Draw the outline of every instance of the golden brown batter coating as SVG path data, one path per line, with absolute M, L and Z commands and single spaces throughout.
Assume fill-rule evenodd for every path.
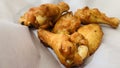
M 118 27 L 119 23 L 120 22 L 118 18 L 112 17 L 108 17 L 103 13 L 101 12 L 96 8 L 91 9 L 87 7 L 83 7 L 85 8 L 79 9 L 75 12 L 75 16 L 79 18 L 80 20 L 81 18 L 81 22 L 84 24 L 88 24 L 93 23 L 97 24 L 95 23 L 100 24 L 98 23 L 110 25 L 111 27 L 116 28 Z
M 70 34 L 74 32 L 80 27 L 80 23 L 81 23 L 79 19 L 74 16 L 73 16 L 72 12 L 69 12 L 65 14 L 60 17 L 59 20 L 58 19 L 53 29 L 53 32 L 56 33 L 63 33 Z
M 88 42 L 89 53 L 92 54 L 94 53 L 101 43 L 102 42 L 103 32 L 101 28 L 98 24 L 89 24 L 84 26 L 83 26 L 78 29 L 78 32 L 84 36 L 86 40 L 87 38 Z
M 34 7 L 28 10 L 30 11 L 26 12 L 23 16 L 22 15 L 19 21 L 24 25 L 28 26 L 32 26 L 36 28 L 42 27 L 43 28 L 47 28 L 53 25 L 57 19 L 61 16 L 62 13 L 68 11 L 69 10 L 69 6 L 65 3 L 63 2 L 61 2 L 57 4 L 43 4 L 38 7 Z
M 43 42 L 48 44 L 48 46 L 50 46 L 54 51 L 62 64 L 63 64 L 67 67 L 77 66 L 81 64 L 82 64 L 83 60 L 88 56 L 88 53 L 87 40 L 83 39 L 85 38 L 77 32 L 73 33 L 72 35 L 62 34 L 55 34 L 45 30 L 41 29 L 39 29 L 38 32 L 38 36 Z M 80 41 L 84 41 L 83 40 L 85 41 L 81 43 Z

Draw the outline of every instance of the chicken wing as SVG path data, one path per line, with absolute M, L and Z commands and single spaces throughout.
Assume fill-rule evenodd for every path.
M 99 46 L 102 40 L 103 34 L 101 27 L 97 24 L 91 24 L 83 26 L 78 29 L 78 32 L 84 36 L 86 40 L 87 39 L 88 40 L 88 44 L 89 52 L 90 55 L 94 53 Z
M 70 34 L 76 31 L 80 26 L 80 20 L 74 16 L 73 17 L 73 13 L 71 12 L 69 12 L 65 14 L 60 17 L 59 20 L 58 19 L 53 29 L 54 34 L 55 33 L 59 33 Z
M 69 9 L 69 8 L 68 4 L 64 3 L 65 2 L 61 2 L 56 5 L 57 4 L 43 4 L 38 7 L 36 7 L 30 8 L 28 12 L 27 12 L 22 16 L 21 17 L 19 20 L 21 24 L 28 26 L 31 26 L 37 28 L 41 27 L 42 28 L 48 28 L 48 27 L 53 25 L 57 19 L 61 16 L 62 13 L 68 11 Z
M 62 64 L 63 64 L 68 68 L 72 66 L 77 66 L 81 64 L 82 64 L 83 60 L 88 56 L 88 53 L 87 40 L 83 39 L 85 38 L 77 32 L 73 33 L 72 35 L 62 34 L 63 33 L 57 34 L 41 29 L 38 30 L 38 35 L 39 39 L 40 39 L 45 43 L 49 45 L 47 46 L 50 46 L 54 51 Z
M 80 20 L 81 18 L 81 22 L 84 24 L 85 24 L 95 23 L 100 24 L 98 23 L 110 25 L 111 27 L 116 28 L 118 27 L 120 20 L 118 18 L 112 17 L 107 17 L 104 13 L 100 12 L 97 8 L 90 9 L 87 7 L 86 7 L 82 9 L 78 9 L 75 13 L 75 16 L 79 18 Z

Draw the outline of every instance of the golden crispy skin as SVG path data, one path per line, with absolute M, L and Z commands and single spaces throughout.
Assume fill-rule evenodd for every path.
M 109 17 L 105 15 L 105 14 L 101 12 L 96 8 L 91 9 L 87 7 L 83 7 L 85 8 L 79 9 L 75 12 L 75 16 L 79 18 L 80 18 L 82 23 L 85 24 L 95 23 L 96 25 L 96 23 L 99 24 L 99 23 L 104 24 L 110 25 L 111 27 L 116 28 L 118 27 L 120 20 L 117 18 L 113 17 Z
M 37 24 L 33 26 L 36 27 L 38 27 L 38 24 L 34 21 L 36 21 L 36 19 L 34 15 L 36 10 L 38 10 L 38 7 L 33 7 L 35 8 L 30 8 L 28 12 L 27 12 L 22 16 L 20 17 L 19 21 L 22 25 L 31 26 L 33 24 L 31 23 L 35 23 Z
M 88 56 L 88 51 L 87 42 L 88 44 L 87 40 L 83 39 L 85 38 L 77 32 L 73 33 L 72 35 L 62 34 L 63 33 L 57 34 L 41 29 L 38 30 L 38 35 L 39 39 L 40 39 L 45 43 L 49 45 L 47 46 L 50 46 L 54 51 L 62 64 L 63 64 L 68 68 L 73 66 L 77 66 L 81 64 L 82 64 L 83 60 Z
M 53 32 L 56 33 L 61 33 L 70 34 L 76 31 L 80 26 L 80 20 L 74 16 L 73 17 L 73 13 L 71 12 L 69 12 L 65 14 L 60 17 L 59 20 L 58 19 L 53 29 Z
M 91 24 L 83 26 L 78 29 L 78 32 L 84 36 L 86 40 L 87 38 L 88 41 L 88 46 L 90 55 L 94 53 L 99 46 L 102 40 L 103 34 L 101 27 L 97 24 Z
M 27 12 L 22 16 L 21 17 L 19 20 L 22 24 L 28 26 L 32 26 L 36 28 L 42 27 L 43 28 L 47 28 L 52 25 L 53 25 L 53 22 L 54 24 L 56 20 L 60 17 L 62 13 L 68 11 L 69 10 L 69 6 L 65 3 L 63 2 L 61 2 L 57 4 L 43 4 L 37 7 L 30 8 L 28 12 Z

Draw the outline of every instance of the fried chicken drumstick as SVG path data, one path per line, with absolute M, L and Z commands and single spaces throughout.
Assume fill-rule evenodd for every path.
M 119 23 L 120 22 L 118 18 L 112 17 L 107 17 L 104 13 L 100 12 L 97 8 L 91 9 L 87 7 L 84 8 L 80 9 L 79 9 L 75 12 L 75 16 L 79 18 L 80 19 L 81 19 L 82 24 L 88 24 L 93 23 L 97 24 L 95 23 L 100 24 L 98 23 L 110 25 L 111 27 L 116 28 L 118 27 Z
M 28 26 L 31 26 L 35 28 L 39 28 L 39 27 L 43 28 L 47 28 L 53 25 L 57 19 L 61 16 L 62 13 L 68 11 L 69 10 L 69 6 L 65 3 L 63 2 L 61 2 L 57 4 L 43 4 L 38 7 L 36 7 L 30 8 L 28 12 L 27 12 L 22 16 L 21 16 L 19 20 L 21 24 Z
M 77 32 L 76 32 L 71 35 L 64 34 L 60 33 L 62 34 L 57 34 L 41 29 L 39 29 L 38 32 L 38 36 L 43 42 L 48 44 L 48 46 L 50 46 L 54 51 L 62 64 L 63 64 L 68 68 L 72 66 L 77 66 L 81 64 L 82 64 L 83 60 L 87 57 L 88 53 L 87 40 L 85 40 L 83 36 Z

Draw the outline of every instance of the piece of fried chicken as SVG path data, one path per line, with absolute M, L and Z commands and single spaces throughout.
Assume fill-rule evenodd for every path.
M 67 12 L 67 13 L 61 16 L 57 21 L 53 29 L 54 34 L 55 33 L 59 33 L 70 34 L 74 32 L 80 27 L 80 23 L 81 23 L 79 19 L 78 18 L 74 16 L 72 12 Z
M 113 17 L 109 17 L 105 15 L 105 14 L 101 12 L 96 8 L 91 9 L 87 7 L 83 7 L 85 8 L 79 9 L 75 12 L 75 16 L 79 18 L 80 20 L 81 18 L 81 22 L 84 24 L 96 23 L 99 24 L 99 23 L 103 24 L 107 24 L 114 28 L 117 28 L 119 24 L 120 20 L 117 18 Z
M 49 45 L 47 46 L 50 46 L 54 51 L 62 64 L 63 64 L 68 68 L 73 66 L 77 66 L 81 64 L 82 64 L 83 60 L 88 56 L 88 49 L 87 45 L 88 43 L 86 39 L 84 39 L 84 37 L 80 34 L 77 32 L 73 33 L 72 35 L 62 34 L 63 33 L 57 34 L 41 29 L 38 30 L 38 35 L 39 39 L 43 41 L 45 43 Z
M 50 3 L 46 4 L 43 4 L 37 7 L 30 8 L 29 11 L 27 11 L 24 15 L 20 17 L 19 22 L 24 25 L 29 26 L 31 26 L 35 28 L 39 28 L 39 27 L 43 28 L 47 28 L 53 25 L 57 19 L 61 16 L 62 13 L 68 11 L 69 9 L 68 3 L 67 5 L 65 2 L 61 2 L 57 4 L 48 4 Z
M 88 44 L 89 52 L 90 55 L 94 53 L 101 43 L 103 35 L 103 32 L 101 28 L 98 24 L 89 24 L 84 26 L 83 26 L 78 29 L 78 33 L 82 34 L 85 38 L 86 39 L 88 40 Z

